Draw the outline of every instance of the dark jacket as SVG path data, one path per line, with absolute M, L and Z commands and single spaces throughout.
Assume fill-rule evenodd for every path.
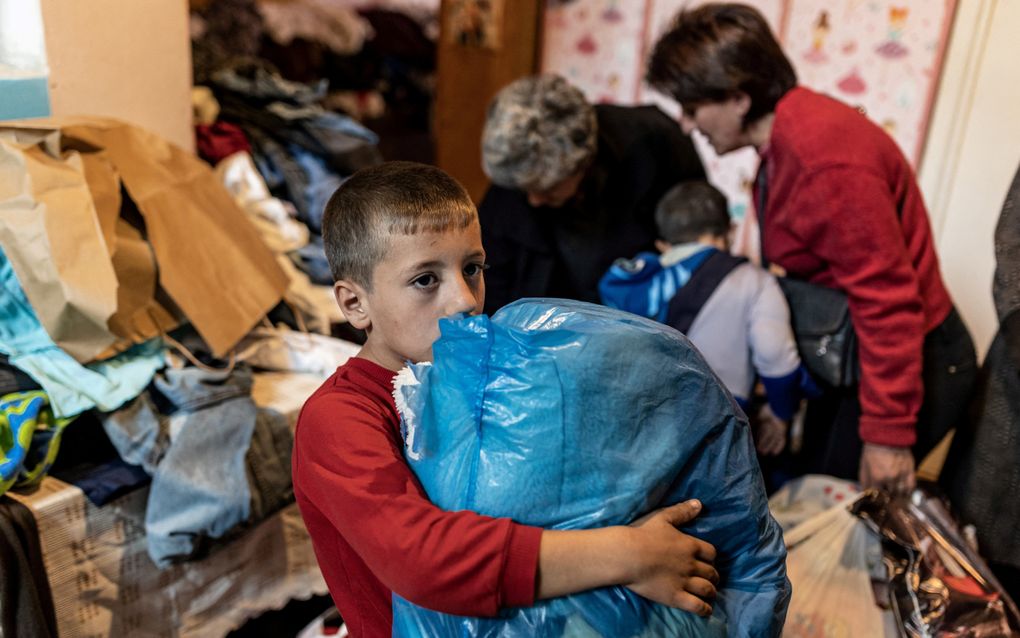
M 982 555 L 989 560 L 1020 569 L 1020 499 L 1016 498 L 1020 490 L 1020 171 L 1018 169 L 1006 198 L 995 233 L 996 268 L 993 287 L 993 295 L 1000 327 L 986 356 L 968 421 L 957 430 L 940 479 L 962 521 L 975 525 Z
M 574 199 L 559 209 L 529 206 L 525 192 L 492 185 L 479 206 L 483 243 L 491 269 L 486 274 L 486 312 L 491 313 L 514 300 L 525 297 L 562 297 L 598 303 L 598 281 L 616 259 L 654 249 L 655 231 L 654 210 L 663 193 L 680 181 L 705 179 L 705 171 L 691 141 L 670 118 L 655 106 L 631 107 L 597 105 L 598 143 L 597 156 Z

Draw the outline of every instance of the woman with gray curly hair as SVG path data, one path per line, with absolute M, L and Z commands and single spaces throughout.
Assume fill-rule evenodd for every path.
M 653 249 L 656 236 L 654 211 L 659 198 L 679 181 L 705 179 L 704 169 L 691 141 L 668 116 L 654 106 L 630 107 L 590 104 L 579 90 L 556 74 L 521 78 L 502 89 L 489 107 L 482 143 L 483 167 L 493 183 L 478 208 L 490 270 L 486 274 L 486 311 L 490 313 L 522 297 L 558 297 L 598 302 L 597 282 L 615 259 Z

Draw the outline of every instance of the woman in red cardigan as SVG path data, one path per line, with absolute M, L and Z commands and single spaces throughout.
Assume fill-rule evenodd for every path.
M 858 387 L 833 391 L 809 407 L 803 446 L 803 470 L 859 479 L 863 486 L 906 492 L 914 486 L 914 466 L 962 417 L 976 374 L 975 354 L 969 333 L 956 312 L 941 277 L 926 208 L 912 170 L 892 138 L 854 108 L 797 85 L 793 69 L 761 14 L 749 6 L 733 4 L 711 4 L 678 14 L 671 29 L 657 43 L 649 60 L 648 81 L 683 105 L 682 129 L 701 131 L 720 155 L 751 144 L 763 158 L 754 201 L 766 201 L 760 213 L 764 257 L 793 277 L 845 291 L 859 344 L 860 376 Z

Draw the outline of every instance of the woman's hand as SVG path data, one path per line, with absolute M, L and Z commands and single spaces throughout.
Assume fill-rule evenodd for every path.
M 860 464 L 859 479 L 862 489 L 875 488 L 884 490 L 896 495 L 905 495 L 910 493 L 915 486 L 914 459 L 910 448 L 893 447 L 874 444 L 865 442 L 863 447 Z

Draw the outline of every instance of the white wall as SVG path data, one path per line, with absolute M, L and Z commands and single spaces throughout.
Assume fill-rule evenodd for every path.
M 1020 0 L 958 0 L 957 12 L 926 147 L 918 177 L 931 212 L 944 277 L 957 306 L 973 334 L 979 354 L 984 354 L 998 326 L 990 293 L 994 265 L 993 238 L 995 225 L 1008 187 L 1020 161 Z
M 52 115 L 101 115 L 117 117 L 147 128 L 189 150 L 194 149 L 190 103 L 191 63 L 187 0 L 41 0 L 45 37 L 50 73 L 50 94 Z

